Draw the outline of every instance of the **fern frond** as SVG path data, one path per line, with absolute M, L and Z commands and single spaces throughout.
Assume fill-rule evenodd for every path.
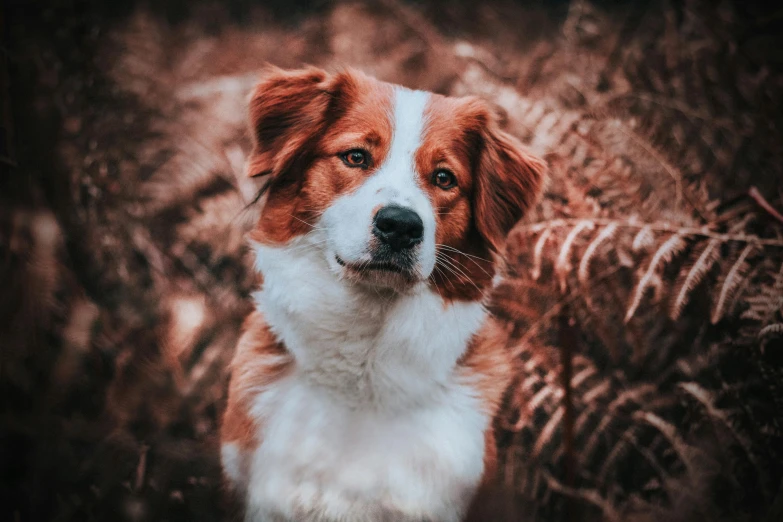
M 635 287 L 634 294 L 625 316 L 625 323 L 629 322 L 636 312 L 645 294 L 646 290 L 660 280 L 658 273 L 659 268 L 671 261 L 674 257 L 686 247 L 687 243 L 678 232 L 662 243 L 653 256 L 646 270 Z
M 719 256 L 719 242 L 716 238 L 709 241 L 696 260 L 687 271 L 683 271 L 676 285 L 676 295 L 672 302 L 670 310 L 670 319 L 677 320 L 690 299 L 692 292 L 706 276 Z
M 531 270 L 531 276 L 534 281 L 538 280 L 541 274 L 542 258 L 544 248 L 549 238 L 552 234 L 552 228 L 546 228 L 540 235 L 534 247 L 534 255 L 533 266 Z
M 749 264 L 747 261 L 748 256 L 755 250 L 756 246 L 754 243 L 749 243 L 743 250 L 723 279 L 718 296 L 715 302 L 711 316 L 711 323 L 716 324 L 722 319 L 727 310 L 727 305 L 731 299 L 735 294 L 736 290 L 748 274 Z
M 582 286 L 586 286 L 589 274 L 590 263 L 602 243 L 613 238 L 616 234 L 619 228 L 617 223 L 611 223 L 602 230 L 591 242 L 586 249 L 580 262 L 577 274 L 578 281 Z
M 570 257 L 572 245 L 578 235 L 585 230 L 592 230 L 595 224 L 589 220 L 582 220 L 570 231 L 562 245 L 555 266 L 555 272 L 558 278 L 561 293 L 565 293 L 567 285 L 567 276 L 571 268 Z

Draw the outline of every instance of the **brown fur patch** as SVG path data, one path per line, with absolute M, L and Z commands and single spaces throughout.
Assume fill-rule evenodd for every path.
M 226 443 L 236 443 L 242 451 L 252 450 L 259 442 L 257 438 L 258 431 L 257 420 L 250 417 L 251 404 L 260 387 L 270 384 L 286 375 L 293 366 L 293 358 L 284 346 L 276 340 L 259 312 L 253 312 L 245 322 L 244 333 L 239 341 L 232 363 L 227 405 L 221 428 L 221 442 Z
M 489 317 L 474 337 L 458 362 L 458 374 L 461 380 L 479 392 L 485 413 L 492 417 L 496 414 L 499 408 L 505 391 L 513 375 L 513 368 L 511 356 L 508 346 L 509 333 L 498 320 Z

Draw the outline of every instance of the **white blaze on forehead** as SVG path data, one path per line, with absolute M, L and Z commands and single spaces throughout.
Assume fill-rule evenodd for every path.
M 421 144 L 421 140 L 425 123 L 425 111 L 429 98 L 429 93 L 421 91 L 412 91 L 398 86 L 395 90 L 394 119 L 394 127 L 392 141 L 389 153 L 389 163 L 408 163 L 396 165 L 402 171 L 415 172 L 415 166 L 414 155 Z

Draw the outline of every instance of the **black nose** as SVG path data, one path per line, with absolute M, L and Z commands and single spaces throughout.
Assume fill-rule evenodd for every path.
M 423 222 L 417 213 L 410 209 L 397 206 L 388 206 L 380 209 L 375 216 L 373 234 L 395 251 L 413 247 L 422 241 L 423 233 Z

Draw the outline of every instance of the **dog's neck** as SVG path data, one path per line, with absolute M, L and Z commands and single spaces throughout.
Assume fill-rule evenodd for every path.
M 255 295 L 257 306 L 273 332 L 295 358 L 297 372 L 312 385 L 321 387 L 354 405 L 367 404 L 383 408 L 408 407 L 412 404 L 426 404 L 453 384 L 456 364 L 485 318 L 485 310 L 480 302 L 445 302 L 424 283 L 404 294 L 376 291 L 339 279 L 329 271 L 323 254 L 312 240 L 304 236 L 283 247 L 254 245 L 257 258 L 256 267 L 264 276 L 263 289 Z

